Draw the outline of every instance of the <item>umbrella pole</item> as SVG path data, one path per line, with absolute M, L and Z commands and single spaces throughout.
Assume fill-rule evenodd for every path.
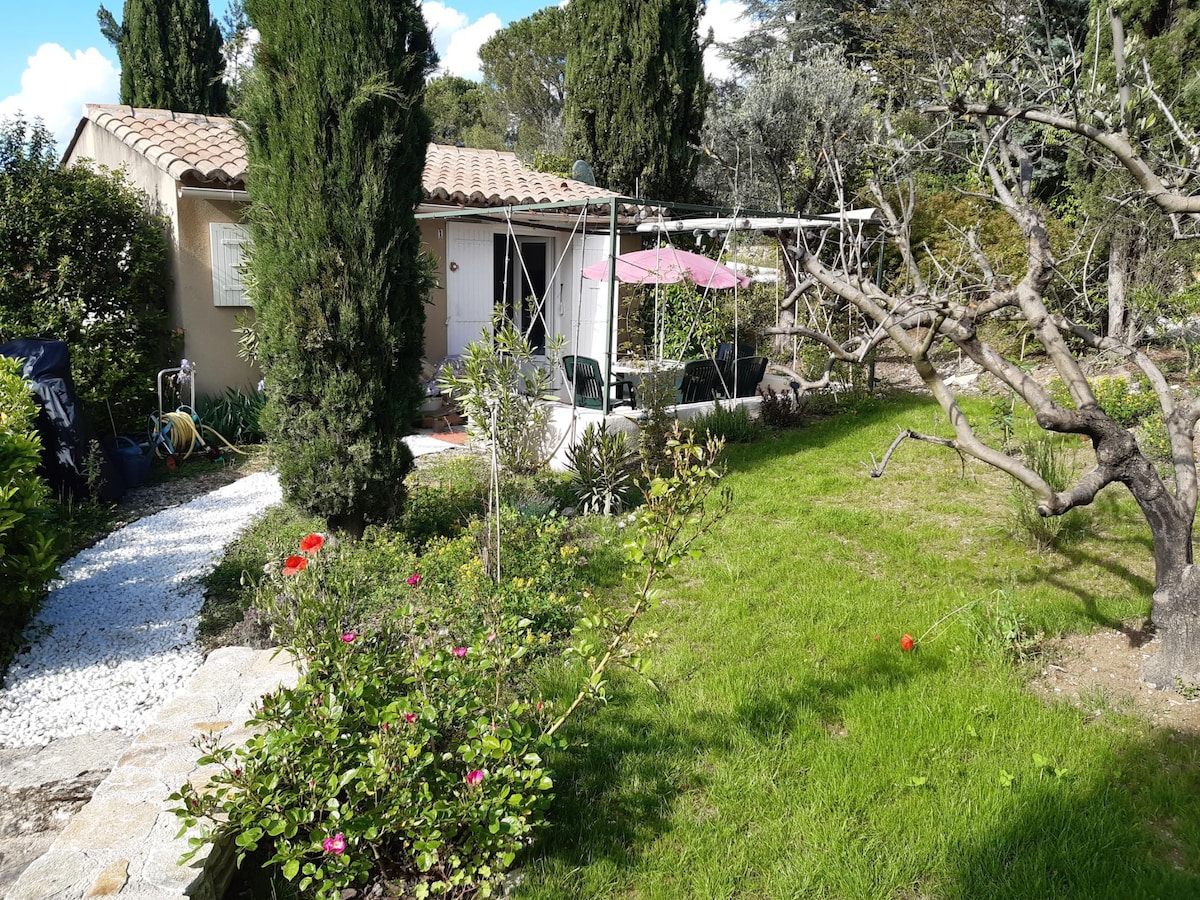
M 603 399 L 602 410 L 606 419 L 610 412 L 610 398 L 609 383 L 612 379 L 613 361 L 613 337 L 616 321 L 616 267 L 617 245 L 617 198 L 613 197 L 610 201 L 609 236 L 610 244 L 608 290 L 608 310 L 606 326 L 606 341 L 604 383 L 602 393 Z

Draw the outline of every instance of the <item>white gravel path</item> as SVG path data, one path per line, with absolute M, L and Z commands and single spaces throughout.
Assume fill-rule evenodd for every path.
M 118 530 L 65 563 L 40 612 L 24 633 L 29 646 L 16 657 L 0 690 L 0 747 L 39 747 L 57 738 L 115 730 L 135 735 L 198 667 L 202 659 L 193 639 L 204 594 L 198 579 L 214 566 L 225 545 L 263 511 L 282 500 L 278 477 L 270 472 L 248 476 L 183 505 L 159 512 Z

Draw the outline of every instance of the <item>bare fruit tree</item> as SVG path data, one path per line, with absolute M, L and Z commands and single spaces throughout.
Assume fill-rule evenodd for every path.
M 1198 231 L 1200 196 L 1191 186 L 1200 175 L 1200 148 L 1189 126 L 1176 120 L 1149 83 L 1149 71 L 1119 56 L 1124 80 L 1105 97 L 1044 78 L 1041 91 L 1029 75 L 1011 103 L 1002 99 L 1016 69 L 1008 60 L 988 60 L 996 77 L 980 62 L 945 80 L 945 100 L 924 109 L 931 119 L 924 146 L 895 153 L 896 169 L 914 168 L 916 155 L 931 148 L 927 136 L 952 129 L 968 135 L 981 191 L 1017 225 L 1024 240 L 1024 272 L 1010 278 L 998 274 L 971 231 L 961 233 L 962 260 L 922 267 L 911 238 L 912 182 L 879 179 L 870 187 L 900 261 L 900 274 L 880 284 L 870 244 L 851 226 L 800 236 L 791 251 L 799 292 L 810 290 L 827 302 L 809 302 L 809 310 L 820 310 L 834 296 L 861 314 L 866 326 L 848 339 L 803 316 L 775 331 L 820 341 L 832 359 L 864 362 L 880 343 L 889 340 L 911 363 L 949 419 L 955 437 L 949 439 L 908 431 L 899 437 L 872 474 L 881 475 L 894 449 L 905 438 L 936 442 L 1009 474 L 1037 497 L 1040 516 L 1057 516 L 1091 503 L 1108 485 L 1125 485 L 1151 528 L 1156 575 L 1151 618 L 1163 643 L 1147 679 L 1161 686 L 1200 684 L 1200 574 L 1193 562 L 1193 526 L 1197 504 L 1197 471 L 1193 440 L 1200 402 L 1180 396 L 1148 354 L 1119 335 L 1102 335 L 1055 308 L 1051 291 L 1059 272 L 1046 214 L 1035 198 L 1037 168 L 1043 148 L 1066 139 L 1087 142 L 1128 173 L 1129 192 L 1171 218 L 1178 238 Z M 1090 439 L 1096 463 L 1069 488 L 1057 491 L 1018 454 L 984 440 L 961 409 L 947 376 L 933 363 L 932 351 L 948 342 L 1030 408 L 1042 430 Z M 1115 354 L 1133 364 L 1146 378 L 1158 401 L 1170 443 L 1170 464 L 1164 476 L 1143 452 L 1133 434 L 1100 407 L 1077 353 L 1078 347 Z M 1070 403 L 1060 403 L 1010 355 L 980 337 L 980 327 L 991 318 L 1018 319 L 1038 342 L 1069 393 Z M 1130 116 L 1130 90 L 1166 124 L 1167 142 L 1152 148 Z

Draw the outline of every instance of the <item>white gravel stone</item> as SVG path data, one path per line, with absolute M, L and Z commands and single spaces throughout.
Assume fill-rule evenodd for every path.
M 15 658 L 0 690 L 0 747 L 42 746 L 54 739 L 115 729 L 128 734 L 138 734 L 202 661 L 193 640 L 204 593 L 198 579 L 212 568 L 226 544 L 262 512 L 282 499 L 276 475 L 265 473 L 248 476 L 180 506 L 161 511 L 118 530 L 67 562 L 24 636 L 28 646 Z

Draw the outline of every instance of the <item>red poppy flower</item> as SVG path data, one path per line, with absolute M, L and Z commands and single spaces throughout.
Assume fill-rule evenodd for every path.
M 908 652 L 913 650 L 915 646 L 915 640 L 908 634 L 904 634 L 901 638 L 900 644 L 903 652 Z
M 314 554 L 323 546 L 325 539 L 321 534 L 313 533 L 302 539 L 299 546 L 300 550 L 307 554 Z
M 303 556 L 294 555 L 287 557 L 283 570 L 283 575 L 294 575 L 305 569 L 308 564 L 308 559 Z

